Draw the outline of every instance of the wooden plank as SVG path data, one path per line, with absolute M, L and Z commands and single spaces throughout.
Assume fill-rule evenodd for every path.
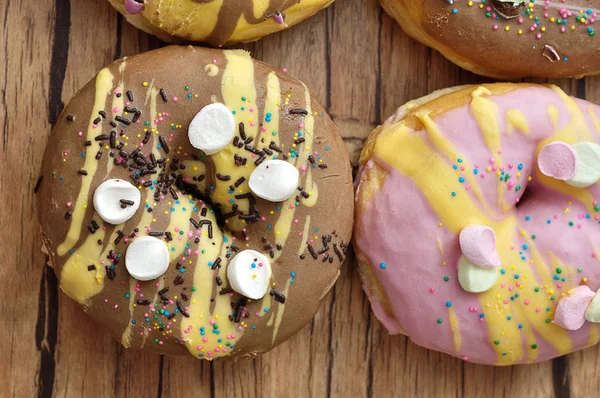
M 64 103 L 104 65 L 120 57 L 159 47 L 165 44 L 133 28 L 114 12 L 105 1 L 71 1 L 23 2 L 7 0 L 0 2 L 0 20 L 5 28 L 0 31 L 5 56 L 0 65 L 0 124 L 3 134 L 0 143 L 0 197 L 8 211 L 0 212 L 0 226 L 20 226 L 19 234 L 9 227 L 0 232 L 5 253 L 0 264 L 0 278 L 7 282 L 1 294 L 0 311 L 7 326 L 0 328 L 0 336 L 10 366 L 0 366 L 0 378 L 7 383 L 3 391 L 8 396 L 112 396 L 178 397 L 188 395 L 218 397 L 308 396 L 391 396 L 395 395 L 476 397 L 527 396 L 595 396 L 600 386 L 596 373 L 600 349 L 596 347 L 540 364 L 520 367 L 497 368 L 474 365 L 415 346 L 404 336 L 389 336 L 372 314 L 351 259 L 344 264 L 340 279 L 313 321 L 290 340 L 256 360 L 205 362 L 185 357 L 171 358 L 125 350 L 83 314 L 79 307 L 59 291 L 53 272 L 43 266 L 46 258 L 40 253 L 32 191 L 45 142 Z M 406 101 L 452 85 L 490 81 L 461 70 L 438 54 L 407 37 L 373 0 L 338 0 L 330 9 L 293 28 L 251 44 L 238 46 L 250 50 L 255 57 L 278 67 L 287 67 L 293 76 L 303 80 L 335 119 L 355 165 L 364 139 L 372 129 Z M 600 103 L 600 76 L 577 81 L 567 79 L 552 81 L 573 95 Z
M 2 169 L 0 176 L 0 196 L 3 206 L 0 219 L 3 255 L 0 260 L 0 278 L 3 282 L 0 304 L 0 313 L 3 319 L 0 331 L 0 345 L 5 356 L 0 367 L 0 378 L 4 384 L 1 395 L 18 396 L 34 396 L 41 392 L 51 392 L 53 377 L 52 359 L 56 343 L 55 301 L 56 293 L 48 281 L 53 275 L 43 273 L 45 257 L 39 253 L 37 220 L 33 200 L 39 165 L 49 128 L 48 115 L 48 87 L 53 78 L 50 72 L 50 64 L 52 45 L 53 5 L 49 2 L 38 4 L 15 1 L 2 1 L 0 5 L 0 41 L 2 45 L 0 67 L 0 124 L 2 131 L 0 142 L 0 162 Z M 40 364 L 49 365 L 41 369 Z
M 51 97 L 55 111 L 52 122 L 56 120 L 63 106 L 77 90 L 90 80 L 103 65 L 112 61 L 116 30 L 116 15 L 109 11 L 105 2 L 80 2 L 65 0 L 56 0 L 57 23 L 54 29 L 55 33 L 54 45 L 55 55 L 51 66 L 53 73 L 64 75 L 64 80 L 56 80 L 51 87 Z M 117 345 L 105 331 L 99 329 L 92 320 L 85 316 L 78 305 L 60 292 L 59 296 L 58 319 L 59 331 L 55 357 L 56 367 L 54 386 L 54 396 L 67 397 L 78 395 L 110 395 L 114 390 Z

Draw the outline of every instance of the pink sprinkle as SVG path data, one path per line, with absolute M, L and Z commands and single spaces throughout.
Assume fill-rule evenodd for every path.
M 526 300 L 524 301 L 525 305 L 529 305 L 530 303 L 530 301 L 528 300 Z
M 467 361 L 469 358 L 468 356 L 463 356 L 463 358 L 462 356 L 463 360 Z
M 542 310 L 540 308 L 535 308 L 537 309 L 534 311 L 539 312 Z
M 211 319 L 209 323 L 212 325 L 216 324 L 215 323 L 214 319 Z
M 433 293 L 431 294 L 435 293 L 436 289 L 432 287 L 429 291 L 431 292 L 429 293 Z
M 174 97 L 171 99 L 175 102 L 179 101 L 178 100 L 178 97 Z
M 594 253 L 592 253 L 592 257 L 595 258 L 597 257 L 597 255 L 594 251 Z
M 204 341 L 202 342 L 208 342 L 208 338 L 206 337 L 205 336 L 202 340 Z
M 542 36 L 539 32 L 536 36 L 536 37 L 538 40 L 542 38 Z
M 78 133 L 79 138 L 80 137 L 84 134 L 80 131 Z
M 108 301 L 107 297 L 106 299 L 105 297 L 104 302 L 107 303 Z
M 63 152 L 63 156 L 65 157 L 68 156 L 68 152 Z
M 282 71 L 285 73 L 289 72 L 288 71 L 288 69 L 286 68 L 282 68 Z
M 216 64 L 218 62 L 216 61 L 218 60 L 214 59 L 212 60 L 213 64 Z
M 561 288 L 562 286 L 562 284 L 561 283 L 557 283 L 557 288 Z
M 118 309 L 118 304 L 115 304 L 114 307 L 114 309 Z
M 498 30 L 498 25 L 494 25 L 493 28 L 493 30 Z
M 114 107 L 113 110 L 114 113 L 118 113 L 120 110 L 120 108 L 118 107 Z
M 72 203 L 71 202 L 67 202 L 66 205 L 67 207 L 71 207 L 72 205 Z

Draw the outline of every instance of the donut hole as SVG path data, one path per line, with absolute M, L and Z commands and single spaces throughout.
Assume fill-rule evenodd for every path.
M 218 225 L 221 229 L 224 229 L 225 223 L 225 219 L 222 212 L 221 208 L 221 204 L 212 202 L 214 201 L 211 198 L 210 192 L 207 190 L 203 192 L 200 187 L 196 183 L 192 183 L 184 181 L 181 174 L 178 174 L 175 183 L 178 189 L 185 195 L 190 195 L 196 200 L 200 200 L 205 203 L 207 207 L 213 211 Z
M 535 188 L 531 186 L 526 186 L 528 187 L 525 187 L 518 202 L 516 202 L 515 207 L 518 208 L 535 196 Z

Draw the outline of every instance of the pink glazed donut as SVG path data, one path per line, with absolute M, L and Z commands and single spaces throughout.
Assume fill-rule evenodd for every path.
M 364 287 L 376 315 L 391 334 L 405 333 L 416 344 L 475 363 L 505 365 L 539 362 L 594 345 L 599 341 L 600 299 L 600 209 L 600 106 L 568 96 L 556 86 L 502 83 L 450 88 L 408 103 L 372 132 L 362 153 L 356 188 L 356 216 L 354 243 Z

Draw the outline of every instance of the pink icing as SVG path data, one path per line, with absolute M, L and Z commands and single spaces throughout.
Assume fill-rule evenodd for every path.
M 588 286 L 579 286 L 571 290 L 571 293 L 560 299 L 556 308 L 554 322 L 555 324 L 572 331 L 580 329 L 585 324 L 585 312 L 595 294 Z
M 497 267 L 501 265 L 501 260 L 496 248 L 496 239 L 494 231 L 490 227 L 477 225 L 472 225 L 464 228 L 459 235 L 459 242 L 462 253 L 471 263 L 480 267 Z
M 563 142 L 557 141 L 544 146 L 539 152 L 538 161 L 538 166 L 541 172 L 546 175 L 564 181 L 572 179 L 576 175 L 579 160 L 575 149 L 570 145 Z
M 482 307 L 477 294 L 466 293 L 458 283 L 455 265 L 462 254 L 457 234 L 438 224 L 440 219 L 411 179 L 402 175 L 375 156 L 373 161 L 390 173 L 357 220 L 355 226 L 355 244 L 370 262 L 373 272 L 389 299 L 389 312 L 372 292 L 368 292 L 375 314 L 391 333 L 404 332 L 417 344 L 477 363 L 496 364 L 498 360 L 490 335 L 499 336 L 502 328 L 493 327 L 486 322 L 486 313 L 494 309 Z M 485 168 L 501 166 L 512 175 L 515 182 L 514 188 L 505 190 L 504 200 L 510 203 L 518 202 L 526 190 L 529 196 L 517 207 L 510 210 L 518 218 L 518 225 L 512 233 L 513 241 L 510 249 L 522 254 L 526 261 L 531 258 L 519 230 L 524 229 L 528 236 L 536 235 L 535 246 L 549 268 L 548 272 L 559 280 L 546 281 L 534 271 L 530 278 L 538 287 L 548 283 L 555 291 L 556 299 L 537 309 L 528 299 L 534 294 L 545 294 L 543 290 L 535 293 L 530 282 L 525 290 L 519 290 L 520 278 L 508 267 L 499 267 L 502 274 L 497 283 L 504 283 L 505 294 L 499 306 L 519 306 L 521 312 L 550 322 L 560 294 L 576 287 L 587 276 L 589 288 L 595 291 L 600 287 L 600 270 L 592 242 L 600 242 L 599 213 L 588 214 L 584 203 L 546 187 L 535 178 L 530 183 L 526 177 L 536 174 L 536 144 L 568 124 L 572 118 L 559 94 L 547 87 L 523 88 L 503 95 L 486 97 L 498 105 L 499 115 L 527 103 L 524 113 L 531 130 L 529 136 L 516 132 L 508 137 L 506 120 L 501 116 L 498 121 L 501 134 L 502 165 L 495 164 L 467 104 L 434 118 L 436 125 L 457 149 L 463 159 L 478 167 L 479 184 L 487 203 L 497 204 L 497 176 Z M 529 358 L 525 333 L 521 333 L 523 352 L 520 362 L 547 360 L 560 354 L 552 344 L 544 339 L 543 334 L 534 328 L 531 333 L 536 337 L 536 359 Z M 568 332 L 574 350 L 587 347 L 591 329 L 599 326 L 588 322 L 580 330 Z M 587 109 L 600 116 L 600 107 L 581 100 L 575 100 L 595 137 L 599 136 Z M 457 351 L 449 321 L 448 307 L 456 313 L 462 343 Z M 567 278 L 552 268 L 548 252 L 554 253 L 560 261 L 573 267 Z M 550 104 L 559 109 L 556 129 L 547 113 Z M 600 188 L 597 184 L 586 189 L 595 198 L 600 198 Z M 530 326 L 527 320 L 514 318 L 505 321 Z M 472 191 L 466 190 L 460 195 L 468 195 L 480 206 Z M 465 225 L 478 223 L 465 214 Z M 447 160 L 448 167 L 461 166 L 454 160 Z M 552 323 L 544 323 L 545 327 L 560 328 Z

